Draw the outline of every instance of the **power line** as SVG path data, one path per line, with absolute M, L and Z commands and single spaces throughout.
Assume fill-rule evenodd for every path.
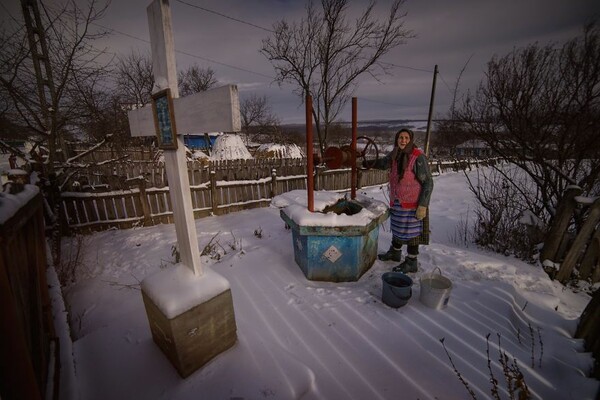
M 181 50 L 175 49 L 175 52 L 181 54 L 191 57 L 196 58 L 212 63 L 263 77 L 273 80 L 275 79 L 271 76 L 240 67 L 214 60 L 191 53 Z M 274 32 L 254 24 L 250 23 L 198 6 L 179 0 L 175 0 L 183 4 L 209 12 L 210 12 L 225 18 L 271 32 Z M 150 44 L 150 41 L 124 32 L 95 23 L 91 23 L 100 27 L 111 31 L 145 43 Z M 433 73 L 432 70 L 401 65 L 385 62 L 381 62 L 394 67 L 408 69 L 422 72 Z M 361 97 L 364 101 L 400 107 L 405 107 L 406 105 L 398 104 L 367 99 L 368 98 Z M 450 92 L 452 93 L 448 85 L 442 77 L 442 80 Z
M 257 72 L 246 69 L 228 64 L 213 60 L 190 53 L 188 53 L 184 51 L 178 50 L 174 50 L 178 53 L 186 55 L 192 57 L 200 59 L 213 63 L 221 65 L 238 70 L 250 73 L 267 78 L 273 80 L 275 79 L 271 76 Z
M 408 69 L 416 71 L 431 73 L 432 73 L 435 71 L 418 68 L 412 67 L 399 65 L 387 62 L 381 62 L 381 64 L 386 64 L 394 67 Z
M 438 73 L 440 77 L 440 78 L 447 88 L 450 94 L 452 95 L 453 93 L 453 91 L 448 84 L 444 79 L 442 75 L 438 71 Z
M 216 11 L 212 10 L 193 4 L 180 0 L 174 0 L 182 4 L 195 8 L 214 14 L 222 17 L 228 19 L 260 29 L 269 32 L 274 33 L 274 31 L 270 29 L 239 19 L 220 13 Z
M 212 10 L 193 4 L 187 2 L 182 0 L 174 0 L 182 4 L 208 12 L 222 17 L 263 30 L 271 33 L 275 33 L 275 31 L 237 18 L 232 17 L 222 13 Z M 386 64 L 398 68 L 402 68 L 422 72 L 433 73 L 433 71 L 420 68 L 413 67 L 400 65 L 392 63 L 385 62 L 381 62 L 381 64 Z
M 150 44 L 150 41 L 145 39 L 140 38 L 136 36 L 128 34 L 124 32 L 119 31 L 113 28 L 110 28 L 94 22 L 90 22 L 90 24 L 97 26 L 110 31 L 115 32 L 122 35 Z
M 204 57 L 181 50 L 175 49 L 175 52 L 181 54 L 191 57 L 196 58 L 216 64 L 228 67 L 234 69 L 264 77 L 273 80 L 275 79 L 271 76 L 239 67 L 218 61 L 214 60 Z M 131 38 L 137 40 L 141 41 L 150 45 L 150 41 L 124 32 L 95 23 L 91 23 L 100 27 L 111 31 Z

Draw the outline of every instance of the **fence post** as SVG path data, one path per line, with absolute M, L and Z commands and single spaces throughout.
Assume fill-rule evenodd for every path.
M 216 173 L 214 170 L 210 170 L 210 187 L 212 211 L 213 215 L 217 215 L 218 207 L 217 195 L 216 178 Z
M 152 223 L 152 218 L 149 204 L 146 192 L 146 179 L 142 177 L 139 181 L 139 191 L 140 201 L 144 218 L 144 226 L 148 226 L 148 223 Z
M 575 240 L 560 266 L 556 279 L 563 283 L 567 282 L 578 260 L 582 249 L 595 229 L 596 225 L 600 219 L 600 199 L 597 199 L 591 207 L 588 215 L 580 231 L 577 235 Z
M 589 243 L 588 247 L 582 260 L 579 267 L 579 276 L 580 280 L 586 280 L 591 277 L 592 283 L 596 283 L 599 279 L 600 273 L 600 266 L 598 265 L 600 260 L 600 230 L 596 230 L 595 234 Z
M 600 378 L 600 363 L 598 360 L 600 356 L 600 315 L 597 311 L 600 306 L 600 289 L 598 289 L 593 293 L 592 298 L 580 316 L 580 320 L 574 337 L 577 338 L 584 339 L 584 346 L 587 351 L 591 351 L 596 361 L 594 370 L 592 375 L 596 377 L 597 379 Z
M 558 205 L 554 220 L 548 233 L 541 254 L 541 261 L 549 260 L 554 262 L 558 261 L 557 253 L 561 242 L 570 222 L 576 203 L 573 197 L 580 195 L 583 189 L 573 186 L 566 190 Z
M 271 176 L 270 193 L 270 197 L 273 198 L 276 196 L 276 179 L 277 175 L 276 170 L 274 167 L 271 172 Z

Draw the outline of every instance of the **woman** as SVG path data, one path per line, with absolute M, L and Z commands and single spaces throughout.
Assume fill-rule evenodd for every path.
M 374 168 L 383 169 L 390 168 L 389 180 L 390 198 L 390 224 L 393 237 L 390 249 L 385 253 L 379 254 L 378 259 L 385 261 L 401 261 L 401 245 L 407 245 L 407 258 L 392 270 L 406 273 L 418 271 L 417 257 L 419 253 L 419 244 L 429 244 L 429 225 L 428 208 L 433 187 L 433 180 L 429 168 L 427 159 L 423 151 L 415 146 L 413 132 L 407 129 L 401 129 L 395 136 L 395 148 L 383 158 L 376 162 Z

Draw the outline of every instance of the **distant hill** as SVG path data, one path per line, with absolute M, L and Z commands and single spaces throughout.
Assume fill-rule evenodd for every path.
M 427 120 L 375 120 L 359 121 L 357 127 L 359 131 L 373 131 L 382 133 L 389 132 L 396 132 L 402 128 L 407 128 L 416 131 L 426 131 L 427 125 Z M 292 130 L 304 129 L 305 124 L 283 124 L 282 128 L 287 131 Z M 339 122 L 344 128 L 351 127 L 351 122 L 347 121 Z M 435 119 L 432 123 L 436 123 Z

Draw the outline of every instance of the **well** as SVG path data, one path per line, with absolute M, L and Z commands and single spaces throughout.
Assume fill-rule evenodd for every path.
M 363 196 L 351 200 L 343 198 L 336 200 L 337 193 L 319 192 L 322 210 L 309 213 L 304 206 L 291 204 L 280 210 L 280 216 L 292 230 L 295 263 L 300 267 L 307 279 L 311 280 L 336 282 L 357 281 L 373 264 L 377 256 L 379 227 L 388 217 L 387 206 L 382 202 Z

